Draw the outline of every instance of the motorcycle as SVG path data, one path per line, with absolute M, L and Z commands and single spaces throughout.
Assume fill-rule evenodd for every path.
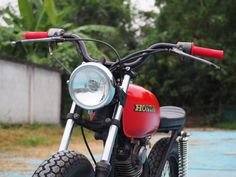
M 77 35 L 65 32 L 61 29 L 53 28 L 46 32 L 26 32 L 24 40 L 13 42 L 13 45 L 41 42 L 47 42 L 50 50 L 53 43 L 72 42 L 75 46 L 78 53 L 84 62 L 73 71 L 68 82 L 69 92 L 73 102 L 70 111 L 67 116 L 67 120 L 64 132 L 58 152 L 54 154 L 42 163 L 34 173 L 33 177 L 107 177 L 182 177 L 187 176 L 187 151 L 188 133 L 183 130 L 185 122 L 185 113 L 184 109 L 174 106 L 160 106 L 158 100 L 155 95 L 146 89 L 138 85 L 132 84 L 132 80 L 139 75 L 136 72 L 137 68 L 142 65 L 152 54 L 165 53 L 174 54 L 188 60 L 198 61 L 206 64 L 216 69 L 220 67 L 211 62 L 196 56 L 209 57 L 221 60 L 223 57 L 223 51 L 206 48 L 198 47 L 189 42 L 178 42 L 177 44 L 163 43 L 157 43 L 146 49 L 138 51 L 122 58 L 114 48 L 107 43 L 103 41 L 81 38 Z M 117 58 L 115 62 L 107 61 L 104 59 L 94 60 L 88 53 L 84 41 L 91 41 L 103 43 L 112 49 L 115 53 Z M 87 147 L 94 162 L 95 168 L 85 155 L 76 152 L 68 149 L 74 125 L 79 125 Z M 104 145 L 103 153 L 100 161 L 96 162 L 86 140 L 84 133 L 84 128 L 94 131 L 96 140 L 102 140 Z M 167 137 L 162 138 L 153 145 L 149 154 L 147 148 L 150 144 L 150 140 L 156 132 L 160 132 L 169 133 Z M 86 110 L 91 114 L 89 119 L 82 118 Z

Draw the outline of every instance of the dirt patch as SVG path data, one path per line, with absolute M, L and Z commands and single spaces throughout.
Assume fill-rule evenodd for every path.
M 34 127 L 26 126 L 28 127 L 22 127 L 4 128 L 0 127 L 0 164 L 0 177 L 12 176 L 12 173 L 22 174 L 22 176 L 28 176 L 32 175 L 32 173 L 43 160 L 48 158 L 52 154 L 58 151 L 58 150 L 63 132 L 63 128 L 57 127 L 46 126 Z M 85 145 L 81 136 L 80 132 L 75 127 L 69 147 L 68 148 L 84 154 L 88 154 L 88 151 Z M 95 141 L 93 137 L 93 132 L 85 131 L 86 136 L 92 151 L 95 154 L 102 154 L 102 141 Z
M 58 151 L 59 144 L 57 145 L 53 144 L 55 145 L 48 146 L 26 147 L 17 147 L 13 150 L 7 151 L 0 151 L 0 175 L 1 177 L 1 172 L 7 172 L 24 173 L 22 174 L 28 173 L 32 174 L 33 172 L 43 160 L 47 159 L 49 156 Z M 69 147 L 69 149 L 71 149 L 84 154 L 88 154 L 87 148 L 86 147 L 83 142 L 77 143 L 71 143 Z M 102 152 L 102 143 L 100 142 L 90 141 L 89 144 L 93 153 L 96 154 L 101 154 Z

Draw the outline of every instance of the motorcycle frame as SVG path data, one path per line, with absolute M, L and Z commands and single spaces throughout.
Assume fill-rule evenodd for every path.
M 117 124 L 111 124 L 109 128 L 108 135 L 105 143 L 103 152 L 102 157 L 100 162 L 107 164 L 109 167 L 110 165 L 110 161 L 113 150 L 117 135 L 118 129 L 119 128 Z M 67 122 L 64 131 L 61 141 L 59 149 L 59 151 L 67 150 L 71 139 L 72 131 L 73 133 L 73 128 L 75 124 L 75 121 L 71 118 L 67 120 Z M 119 102 L 115 113 L 112 119 L 116 121 L 116 122 L 120 122 L 124 105 L 123 103 Z M 128 74 L 125 74 L 124 78 L 122 82 L 120 89 L 122 89 L 124 93 L 127 93 L 128 88 L 131 78 L 132 77 Z M 73 102 L 70 110 L 70 114 L 75 114 L 77 110 L 78 107 L 75 102 Z M 125 70 L 129 71 L 129 67 Z
M 112 154 L 117 135 L 118 130 L 119 128 L 117 124 L 111 124 L 109 128 L 108 134 L 104 147 L 102 157 L 100 163 L 108 167 L 108 173 L 105 174 L 108 174 L 108 176 L 111 168 L 110 161 Z M 160 175 L 163 169 L 169 153 L 173 145 L 183 128 L 182 126 L 180 127 L 172 127 L 169 129 L 161 129 L 157 131 L 162 132 L 167 132 L 172 131 L 167 151 L 165 153 L 157 172 L 158 176 Z M 75 123 L 74 119 L 70 117 L 67 121 L 61 141 L 59 149 L 59 151 L 67 150 L 71 139 L 71 137 Z M 123 104 L 119 101 L 118 106 L 113 115 L 112 119 L 116 121 L 116 122 L 120 122 L 122 114 L 123 108 Z M 120 88 L 121 89 L 126 93 L 127 93 L 128 88 L 131 78 L 132 77 L 128 74 L 127 73 L 124 77 L 122 84 Z M 75 114 L 77 112 L 78 108 L 78 107 L 75 102 L 73 102 L 69 113 L 71 114 Z M 99 173 L 104 174 L 100 172 L 98 167 L 95 172 L 96 174 Z M 106 176 L 102 175 L 100 175 L 104 177 Z

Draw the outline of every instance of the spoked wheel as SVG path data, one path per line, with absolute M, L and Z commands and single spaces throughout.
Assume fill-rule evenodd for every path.
M 153 147 L 148 157 L 149 172 L 149 176 L 152 177 L 156 177 L 158 168 L 160 165 L 162 159 L 168 147 L 168 145 L 170 138 L 163 138 L 157 142 Z M 178 148 L 177 143 L 174 143 L 171 150 L 167 157 L 167 161 L 166 161 L 162 172 L 160 177 L 178 177 Z
M 87 158 L 83 155 L 77 153 L 73 151 L 64 150 L 66 151 L 61 151 L 54 154 L 48 159 L 43 162 L 34 173 L 32 177 L 94 177 L 94 170 L 91 164 Z

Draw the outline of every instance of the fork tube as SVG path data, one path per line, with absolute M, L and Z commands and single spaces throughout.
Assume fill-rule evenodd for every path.
M 102 161 L 103 160 L 109 163 L 113 149 L 117 134 L 118 128 L 116 125 L 111 125 L 109 129 L 108 136 L 105 145 L 102 157 Z M 124 77 L 121 87 L 122 90 L 126 93 L 127 93 L 128 88 L 130 80 L 130 77 L 127 73 Z M 114 119 L 120 121 L 122 113 L 123 107 L 121 104 L 122 103 L 119 103 Z
M 69 141 L 70 143 L 71 135 L 73 130 L 74 124 L 74 120 L 72 119 L 68 119 L 64 130 L 63 136 L 61 140 L 61 145 L 60 143 L 59 151 L 66 150 L 68 149 Z M 73 102 L 71 107 L 70 112 L 72 114 L 74 114 L 76 110 L 76 106 L 77 107 L 75 102 Z

